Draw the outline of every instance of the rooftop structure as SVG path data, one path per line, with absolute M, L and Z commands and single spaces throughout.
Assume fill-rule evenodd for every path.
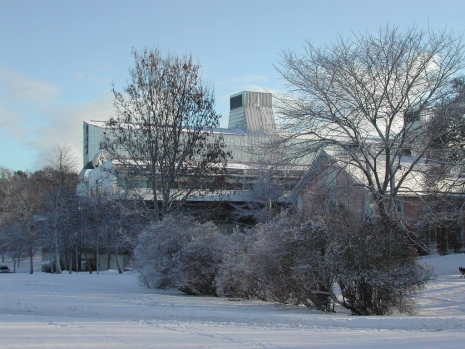
M 272 105 L 272 93 L 251 92 L 245 91 L 232 95 L 230 98 L 230 111 L 228 129 L 240 129 L 250 133 L 261 133 L 265 134 L 275 130 L 275 126 Z

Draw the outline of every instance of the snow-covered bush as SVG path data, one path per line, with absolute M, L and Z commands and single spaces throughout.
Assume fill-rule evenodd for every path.
M 260 226 L 249 230 L 244 233 L 237 233 L 232 236 L 227 250 L 223 258 L 223 262 L 220 267 L 219 274 L 217 280 L 218 289 L 221 296 L 248 298 L 257 298 L 265 301 L 272 300 L 272 284 L 271 279 L 278 276 L 277 275 L 274 251 L 269 250 L 268 241 L 264 235 L 258 232 Z
M 380 221 L 363 222 L 341 209 L 318 219 L 309 219 L 306 215 L 284 213 L 267 223 L 258 225 L 245 234 L 236 234 L 232 237 L 220 268 L 217 279 L 219 293 L 224 296 L 255 298 L 302 305 L 332 312 L 336 303 L 350 310 L 353 314 L 368 315 L 384 315 L 395 311 L 408 313 L 413 310 L 412 294 L 421 288 L 432 276 L 431 270 L 418 262 L 416 251 L 404 231 L 391 221 Z
M 258 225 L 243 235 L 237 234 L 233 238 L 229 248 L 224 257 L 217 280 L 220 293 L 232 297 L 244 297 L 298 304 L 329 310 L 330 304 L 329 292 L 331 288 L 331 278 L 328 268 L 324 267 L 324 254 L 326 239 L 326 232 L 323 225 L 304 221 L 299 217 L 284 213 L 268 223 Z
M 228 238 L 218 232 L 218 228 L 211 223 L 196 224 L 195 231 L 191 231 L 194 237 L 180 252 L 179 259 L 179 270 L 175 284 L 176 288 L 184 292 L 191 294 L 198 294 L 218 296 L 217 288 L 215 281 L 227 239 Z
M 331 299 L 334 275 L 332 273 L 326 257 L 326 253 L 330 242 L 330 236 L 326 225 L 322 222 L 318 220 L 303 220 L 301 216 L 298 220 L 299 225 L 294 230 L 289 243 L 292 251 L 291 255 L 294 261 L 290 276 L 295 289 L 295 297 L 297 297 L 298 303 L 310 307 L 315 307 L 322 310 L 329 311 L 333 309 Z
M 302 305 L 332 312 L 336 303 L 350 310 L 353 314 L 368 315 L 382 315 L 394 312 L 411 312 L 413 308 L 412 294 L 420 289 L 432 276 L 431 270 L 418 262 L 416 251 L 404 231 L 393 222 L 388 220 L 361 221 L 342 209 L 329 215 L 311 219 L 307 215 L 284 212 L 267 223 L 258 225 L 244 233 L 236 232 L 229 236 L 221 234 L 218 228 L 211 223 L 200 223 L 186 216 L 167 216 L 163 221 L 149 227 L 140 236 L 135 255 L 141 281 L 150 288 L 176 288 L 190 294 L 203 294 L 257 299 Z
M 139 237 L 139 242 L 135 252 L 136 266 L 139 272 L 141 282 L 148 287 L 165 289 L 176 288 L 190 294 L 209 294 L 216 295 L 216 288 L 214 282 L 222 254 L 224 236 L 220 233 L 218 228 L 212 223 L 199 223 L 190 217 L 179 215 L 171 215 L 144 230 Z
M 426 265 L 419 263 L 416 250 L 404 231 L 393 221 L 380 219 L 369 223 L 359 223 L 339 217 L 339 223 L 332 225 L 331 247 L 327 250 L 327 261 L 331 268 L 340 290 L 340 295 L 335 295 L 334 299 L 354 314 L 363 315 L 384 315 L 397 311 L 403 313 L 412 313 L 414 304 L 411 295 L 422 288 L 432 277 L 432 272 Z
M 222 262 L 220 266 L 216 280 L 217 289 L 220 296 L 229 297 L 247 298 L 249 299 L 257 297 L 260 298 L 260 283 L 255 276 L 257 263 L 254 260 L 254 255 L 248 251 L 254 242 L 254 237 L 250 230 L 244 233 L 236 232 L 229 237 L 229 242 L 227 248 L 224 253 Z

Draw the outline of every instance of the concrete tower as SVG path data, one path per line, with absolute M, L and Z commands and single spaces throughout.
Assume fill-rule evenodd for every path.
M 262 133 L 266 134 L 275 130 L 274 118 L 272 108 L 272 93 L 252 92 L 245 91 L 240 93 L 232 95 L 230 98 L 230 111 L 228 129 L 240 129 L 250 133 Z

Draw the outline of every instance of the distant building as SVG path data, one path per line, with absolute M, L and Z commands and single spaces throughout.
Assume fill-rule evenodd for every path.
M 229 128 L 217 128 L 214 133 L 221 134 L 228 150 L 233 158 L 227 162 L 227 173 L 220 178 L 216 190 L 206 192 L 200 197 L 192 197 L 188 201 L 197 202 L 243 202 L 252 201 L 257 192 L 263 192 L 263 188 L 256 189 L 257 182 L 265 175 L 271 164 L 261 152 L 261 146 L 277 135 L 276 131 L 272 106 L 272 94 L 257 92 L 244 91 L 231 96 L 230 101 Z M 111 159 L 105 154 L 103 140 L 111 128 L 105 121 L 83 121 L 83 163 L 84 167 L 81 173 L 81 183 L 78 190 L 81 196 L 91 195 L 97 191 L 104 191 L 106 195 L 114 195 L 123 192 L 126 184 L 117 176 L 119 164 Z M 274 201 L 283 202 L 312 161 L 313 155 L 303 157 L 291 167 L 273 168 Z M 137 178 L 137 186 L 141 192 L 148 191 L 146 181 L 142 178 Z
M 272 93 L 250 92 L 246 91 L 230 96 L 230 111 L 228 129 L 239 129 L 251 133 L 261 133 L 266 134 L 275 130 L 275 125 L 272 107 Z
M 247 146 L 254 142 L 275 132 L 275 125 L 272 104 L 272 93 L 267 93 L 243 91 L 230 97 L 230 108 L 228 128 L 219 128 L 214 132 L 221 133 L 224 138 L 229 151 L 231 151 L 233 156 L 233 162 L 246 163 L 251 162 L 250 153 L 246 150 Z M 106 121 L 98 121 L 92 120 L 83 122 L 83 167 L 89 169 L 97 166 L 98 157 L 101 151 L 104 147 L 103 142 L 103 137 L 110 129 Z

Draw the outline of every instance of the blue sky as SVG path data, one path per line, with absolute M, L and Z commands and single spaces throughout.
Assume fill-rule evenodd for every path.
M 338 34 L 349 35 L 353 31 L 375 32 L 380 26 L 388 24 L 405 29 L 414 25 L 421 28 L 450 29 L 459 35 L 465 31 L 465 0 L 426 1 L 422 0 L 392 0 L 388 1 L 336 0 L 319 1 L 305 0 L 151 0 L 83 0 L 79 1 L 39 0 L 0 0 L 0 166 L 15 170 L 37 170 L 45 164 L 55 145 L 72 147 L 76 158 L 77 168 L 82 166 L 82 120 L 105 120 L 112 116 L 112 82 L 119 91 L 125 86 L 132 61 L 131 48 L 158 47 L 163 51 L 179 54 L 190 53 L 202 66 L 202 76 L 215 90 L 217 112 L 223 115 L 222 125 L 226 127 L 229 109 L 229 95 L 245 90 L 260 91 L 284 91 L 286 87 L 274 67 L 280 60 L 280 51 L 288 48 L 301 53 L 305 39 L 318 46 L 332 43 Z

